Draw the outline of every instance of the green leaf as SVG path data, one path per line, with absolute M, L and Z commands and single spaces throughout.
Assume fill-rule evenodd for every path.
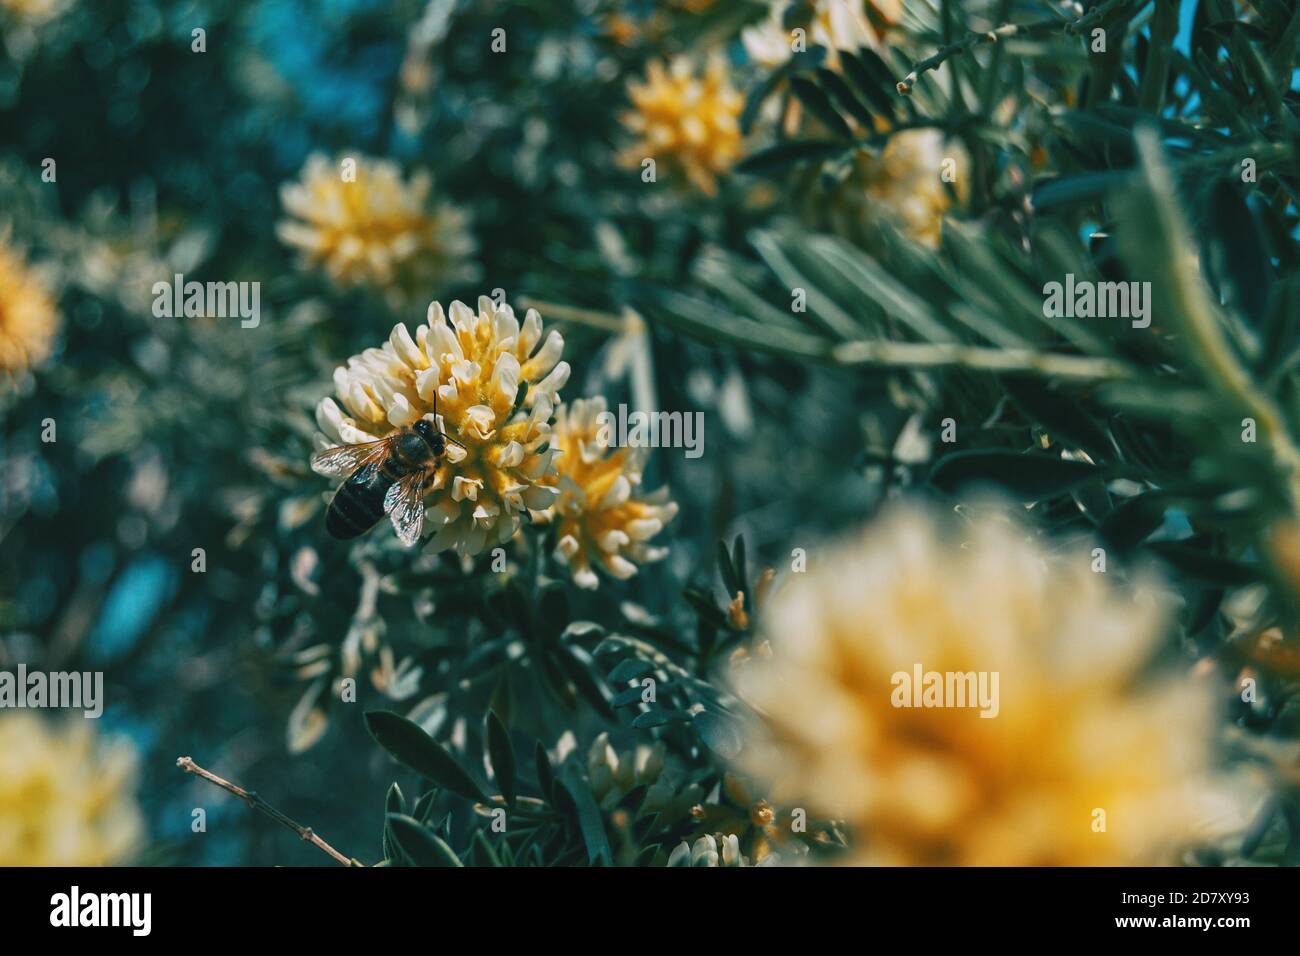
M 455 853 L 445 842 L 416 820 L 403 814 L 387 814 L 387 820 L 395 841 L 403 852 L 416 866 L 431 867 L 459 867 L 463 865 Z
M 1111 450 L 1105 428 L 1088 412 L 1087 407 L 1078 395 L 1068 393 L 1051 382 L 1028 376 L 1002 376 L 1002 383 L 1014 403 L 1030 419 L 1044 426 L 1053 439 L 1063 439 L 1095 456 L 1104 456 Z
M 580 620 L 570 622 L 561 634 L 562 639 L 567 640 L 584 638 L 589 636 L 598 637 L 603 637 L 606 632 L 604 626 L 591 621 Z
M 1162 525 L 1167 505 L 1164 496 L 1155 491 L 1129 498 L 1111 511 L 1101 523 L 1099 533 L 1109 545 L 1122 551 L 1134 548 Z
M 387 711 L 371 711 L 364 714 L 367 728 L 376 741 L 399 762 L 448 790 L 478 802 L 488 802 L 487 797 L 468 774 L 450 754 L 418 725 L 395 713 Z
M 385 803 L 386 814 L 405 813 L 405 800 L 399 785 L 395 781 L 390 787 L 387 793 Z M 395 851 L 390 828 L 386 821 L 383 829 L 381 842 L 384 859 L 394 859 Z
M 649 786 L 645 784 L 638 784 L 622 796 L 614 808 L 624 810 L 635 817 L 649 790 Z
M 719 571 L 727 594 L 729 598 L 742 588 L 742 583 L 738 575 L 725 541 L 720 539 L 717 543 L 717 551 Z
M 935 463 L 929 477 L 930 484 L 948 493 L 972 484 L 997 485 L 1024 501 L 1036 501 L 1062 494 L 1102 474 L 1099 468 L 1086 462 L 1066 460 L 1055 456 L 1000 450 L 976 450 L 951 453 Z
M 1127 171 L 1106 171 L 1085 173 L 1038 180 L 1035 184 L 1032 195 L 1032 204 L 1035 211 L 1043 212 L 1078 203 L 1089 203 L 1101 200 L 1131 176 Z
M 895 115 L 896 82 L 883 62 L 873 51 L 861 50 L 856 52 L 839 51 L 840 60 L 844 67 L 846 75 L 856 89 L 868 99 L 877 113 L 891 120 Z
M 634 864 L 639 867 L 648 866 L 653 862 L 661 847 L 661 843 L 655 843 L 642 848 L 638 853 Z
M 660 822 L 661 815 L 660 812 L 654 811 L 636 820 L 633 826 L 633 836 L 637 842 L 643 841 L 653 832 Z
M 1147 548 L 1176 569 L 1189 577 L 1215 585 L 1238 586 L 1252 583 L 1260 579 L 1261 573 L 1257 567 L 1211 553 L 1182 541 L 1175 542 L 1163 541 L 1148 544 Z
M 477 830 L 472 839 L 470 849 L 472 864 L 477 867 L 501 867 L 502 863 L 495 850 L 490 844 L 482 830 Z
M 682 593 L 685 600 L 697 613 L 702 620 L 719 629 L 730 631 L 730 627 L 724 615 L 717 606 L 713 598 L 694 588 L 685 588 Z
M 608 718 L 613 718 L 614 714 L 605 691 L 592 672 L 588 661 L 580 658 L 568 647 L 562 645 L 551 650 L 550 656 L 554 657 L 568 675 L 580 693 L 597 712 Z
M 613 707 L 617 708 L 624 707 L 640 702 L 645 690 L 640 686 L 636 686 L 627 689 L 621 692 L 614 697 L 611 703 Z
M 771 176 L 799 163 L 814 161 L 819 163 L 843 153 L 848 147 L 845 143 L 821 140 L 792 140 L 782 142 L 755 152 L 738 163 L 735 168 L 737 172 L 745 174 Z
M 516 800 L 516 768 L 513 750 L 507 729 L 495 711 L 489 711 L 486 720 L 486 737 L 489 756 L 494 774 L 508 805 L 514 807 Z
M 1136 160 L 1136 153 L 1132 132 L 1121 125 L 1107 121 L 1089 113 L 1065 113 L 1057 117 L 1057 121 L 1068 128 L 1073 137 L 1080 145 L 1091 148 L 1106 147 L 1114 166 L 1128 166 Z
M 1260 327 L 1267 308 L 1273 276 L 1270 266 L 1270 257 L 1253 213 L 1235 186 L 1223 179 L 1216 182 L 1211 192 L 1207 221 L 1211 250 L 1210 272 L 1218 286 L 1226 286 L 1224 298 L 1228 304 L 1236 307 L 1255 329 Z
M 405 813 L 405 798 L 398 784 L 395 781 L 390 787 L 386 795 L 386 811 L 392 813 Z
M 418 798 L 411 815 L 421 823 L 427 823 L 431 817 L 439 792 L 437 788 L 432 788 Z
M 609 864 L 612 859 L 602 815 L 589 787 L 574 771 L 570 770 L 565 779 L 558 782 L 558 787 L 568 795 L 576 811 L 578 822 L 587 850 L 588 862 L 593 865 Z
M 534 754 L 535 764 L 539 785 L 539 789 L 544 800 L 549 801 L 553 800 L 555 785 L 555 775 L 545 748 L 539 739 L 536 744 Z
M 690 719 L 690 715 L 686 711 L 663 708 L 657 708 L 637 715 L 632 722 L 632 727 L 639 729 L 647 729 L 672 723 L 679 723 Z
M 497 684 L 493 692 L 488 709 L 496 714 L 504 724 L 510 724 L 512 713 L 512 701 L 510 684 L 507 672 Z
M 826 341 L 792 329 L 778 327 L 736 315 L 714 303 L 660 289 L 651 293 L 660 305 L 656 317 L 661 323 L 678 329 L 705 342 L 730 344 L 745 350 L 766 352 L 787 359 L 791 357 L 824 360 L 829 359 L 831 350 Z
M 719 714 L 705 710 L 695 714 L 693 720 L 693 724 L 702 741 L 717 755 L 726 760 L 734 759 L 741 751 L 743 744 L 741 735 L 733 721 Z
M 828 92 L 840 109 L 851 115 L 868 131 L 874 131 L 874 124 L 871 112 L 853 92 L 840 76 L 827 68 L 823 67 L 817 70 L 818 81 Z
M 655 670 L 655 666 L 652 662 L 636 657 L 629 657 L 619 662 L 608 674 L 608 679 L 611 684 L 619 684 L 642 677 L 651 673 Z
M 733 542 L 732 553 L 732 561 L 737 579 L 737 590 L 748 592 L 748 576 L 745 541 L 743 534 L 738 534 Z
M 760 83 L 755 86 L 748 94 L 739 120 L 740 129 L 743 135 L 748 136 L 752 130 L 764 102 L 769 98 L 786 76 L 790 60 L 779 68 L 773 71 Z

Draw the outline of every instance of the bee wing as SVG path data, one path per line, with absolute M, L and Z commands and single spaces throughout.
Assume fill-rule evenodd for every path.
M 311 461 L 312 471 L 327 477 L 346 477 L 359 468 L 383 454 L 392 438 L 385 438 L 375 441 L 358 444 L 337 446 L 324 449 L 313 454 Z
M 415 544 L 420 538 L 425 510 L 424 497 L 428 482 L 432 475 L 431 471 L 421 470 L 402 477 L 388 489 L 384 501 L 384 509 L 390 518 L 397 536 L 402 543 L 409 547 Z

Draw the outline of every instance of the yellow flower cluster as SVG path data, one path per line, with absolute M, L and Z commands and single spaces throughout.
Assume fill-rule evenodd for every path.
M 557 450 L 549 446 L 552 414 L 571 369 L 560 359 L 564 338 L 554 329 L 544 339 L 541 316 L 529 309 L 521 324 L 511 307 L 480 296 L 477 311 L 456 300 L 446 313 L 436 301 L 428 309 L 428 323 L 417 328 L 414 338 L 403 324 L 396 325 L 383 347 L 367 349 L 336 370 L 334 380 L 338 401 L 327 397 L 319 403 L 316 418 L 329 444 L 372 442 L 393 430 L 433 416 L 436 390 L 440 429 L 466 446 L 451 444 L 431 483 L 425 521 L 436 529 L 428 549 L 437 552 L 453 547 L 470 556 L 508 540 L 517 532 L 524 509 L 543 510 L 553 504 L 558 491 L 540 480 L 553 470 Z M 529 385 L 524 401 L 519 403 L 520 386 Z
M 90 726 L 84 719 L 60 727 L 27 712 L 11 711 L 0 716 L 0 866 L 100 866 L 123 862 L 144 834 L 143 819 L 132 793 L 135 774 L 135 754 L 127 745 L 98 743 Z
M 1211 707 L 1208 688 L 1188 681 L 1161 682 L 1139 676 L 1163 631 L 1163 611 L 1142 585 L 1123 593 L 1093 568 L 1087 551 L 1048 556 L 1014 523 L 985 515 L 955 538 L 924 512 L 902 509 L 857 538 L 822 555 L 815 569 L 776 594 L 763 621 L 772 656 L 748 660 L 734 673 L 737 692 L 763 715 L 738 759 L 743 769 L 771 782 L 773 798 L 853 825 L 856 862 L 895 865 L 1099 865 L 1158 862 L 1194 834 L 1202 815 Z M 937 696 L 900 692 L 918 670 L 941 675 L 986 675 L 994 697 L 982 711 L 955 695 Z
M 557 557 L 568 565 L 577 586 L 593 589 L 598 586 L 596 566 L 617 579 L 627 579 L 637 573 L 637 565 L 662 559 L 668 551 L 648 544 L 677 513 L 677 504 L 668 500 L 666 487 L 647 495 L 640 491 L 646 456 L 643 448 L 612 448 L 601 440 L 601 414 L 607 410 L 603 397 L 576 401 L 558 409 L 551 442 L 561 453 L 557 474 L 544 476 L 541 482 L 554 485 L 560 494 L 542 518 L 556 523 L 558 532 Z
M 716 194 L 718 177 L 729 169 L 740 156 L 742 141 L 738 120 L 744 104 L 742 95 L 732 86 L 725 60 L 720 56 L 713 56 L 699 75 L 687 56 L 680 56 L 667 63 L 651 61 L 644 82 L 629 82 L 628 91 L 634 107 L 622 117 L 625 126 L 638 140 L 620 154 L 619 161 L 628 168 L 641 168 L 646 159 L 656 162 L 656 176 L 661 171 L 708 195 Z
M 23 256 L 0 237 L 0 377 L 12 376 L 38 365 L 49 356 L 59 325 L 59 316 L 54 303 L 44 284 L 25 262 Z
M 339 157 L 336 162 L 316 153 L 308 159 L 299 180 L 281 187 L 281 201 L 289 217 L 278 224 L 276 233 L 283 242 L 299 251 L 304 267 L 320 267 L 339 286 L 369 285 L 381 290 L 399 306 L 455 282 L 472 280 L 477 272 L 468 262 L 475 250 L 466 214 L 447 204 L 431 205 L 432 178 L 422 171 L 405 180 L 394 162 L 363 157 Z

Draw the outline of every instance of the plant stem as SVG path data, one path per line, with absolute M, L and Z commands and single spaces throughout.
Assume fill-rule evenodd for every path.
M 1166 284 L 1170 297 L 1170 314 L 1179 320 L 1179 332 L 1191 359 L 1197 364 L 1207 380 L 1256 422 L 1259 434 L 1273 453 L 1273 459 L 1288 488 L 1292 513 L 1300 513 L 1300 450 L 1290 434 L 1283 411 L 1270 396 L 1261 392 L 1250 370 L 1239 361 L 1226 338 L 1189 249 L 1188 229 L 1176 199 L 1157 133 L 1147 128 L 1135 133 L 1141 168 L 1154 202 L 1148 214 L 1156 225 L 1156 233 L 1170 253 Z
M 927 343 L 876 341 L 854 341 L 835 346 L 831 351 L 832 360 L 839 365 L 876 365 L 920 368 L 950 366 L 988 372 L 1026 372 L 1067 378 L 1097 381 L 1132 378 L 1132 371 L 1125 363 L 1111 359 L 1060 354 L 1032 350 L 990 348 L 947 343 Z
M 912 71 L 896 84 L 899 95 L 909 95 L 920 76 L 926 72 L 937 69 L 949 59 L 982 43 L 996 43 L 1001 39 L 1027 31 L 1031 27 L 1012 24 L 1007 24 L 985 33 L 970 32 L 960 39 L 942 47 L 929 57 L 914 64 Z M 1040 27 L 1048 22 L 1055 26 L 1054 21 L 1044 21 L 1032 26 Z
M 1058 19 L 1042 20 L 1024 24 L 1007 23 L 985 32 L 970 32 L 961 38 L 942 47 L 929 57 L 915 63 L 910 73 L 897 83 L 897 90 L 900 95 L 908 95 L 921 75 L 942 66 L 945 62 L 958 54 L 966 52 L 983 43 L 995 43 L 1008 38 L 1047 32 L 1061 28 L 1066 33 L 1072 35 L 1089 28 L 1124 6 L 1134 4 L 1135 0 L 1106 0 L 1078 19 L 1062 21 Z M 1140 9 L 1149 0 L 1137 0 L 1133 11 Z
M 853 340 L 832 344 L 816 336 L 731 314 L 724 323 L 708 315 L 708 308 L 684 296 L 670 293 L 664 296 L 665 310 L 659 313 L 664 323 L 711 342 L 726 342 L 746 349 L 843 366 L 871 365 L 922 368 L 958 367 L 985 372 L 1004 372 L 1049 375 L 1084 381 L 1110 381 L 1136 378 L 1133 368 L 1117 359 L 1065 354 L 1029 349 L 1009 349 L 966 345 L 958 343 L 905 342 L 882 340 Z
M 1139 107 L 1158 115 L 1161 111 L 1167 84 L 1172 46 L 1178 30 L 1179 4 L 1176 0 L 1156 0 L 1155 14 L 1151 22 L 1151 37 L 1139 97 Z
M 623 319 L 612 313 L 576 307 L 535 299 L 531 297 L 521 297 L 520 304 L 524 309 L 533 308 L 551 320 L 572 322 L 617 333 L 627 332 L 628 326 Z
M 245 801 L 250 807 L 263 813 L 293 831 L 303 840 L 311 843 L 344 866 L 363 866 L 357 859 L 346 857 L 313 832 L 311 828 L 301 826 L 264 800 L 255 791 L 248 791 L 222 778 L 199 766 L 188 755 L 177 759 L 177 766 L 185 772 L 194 774 L 221 788 Z

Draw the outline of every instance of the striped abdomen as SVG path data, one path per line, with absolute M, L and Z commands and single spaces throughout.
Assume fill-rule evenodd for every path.
M 400 475 L 390 473 L 391 463 L 385 462 L 378 466 L 367 466 L 360 469 L 347 479 L 339 488 L 331 502 L 326 515 L 326 529 L 331 536 L 343 540 L 354 538 L 366 532 L 384 517 L 384 495 Z
M 338 539 L 351 539 L 365 533 L 384 517 L 385 496 L 391 486 L 404 476 L 436 463 L 440 448 L 437 453 L 415 429 L 409 429 L 396 436 L 381 459 L 358 469 L 341 485 L 331 502 L 326 515 L 326 532 Z

